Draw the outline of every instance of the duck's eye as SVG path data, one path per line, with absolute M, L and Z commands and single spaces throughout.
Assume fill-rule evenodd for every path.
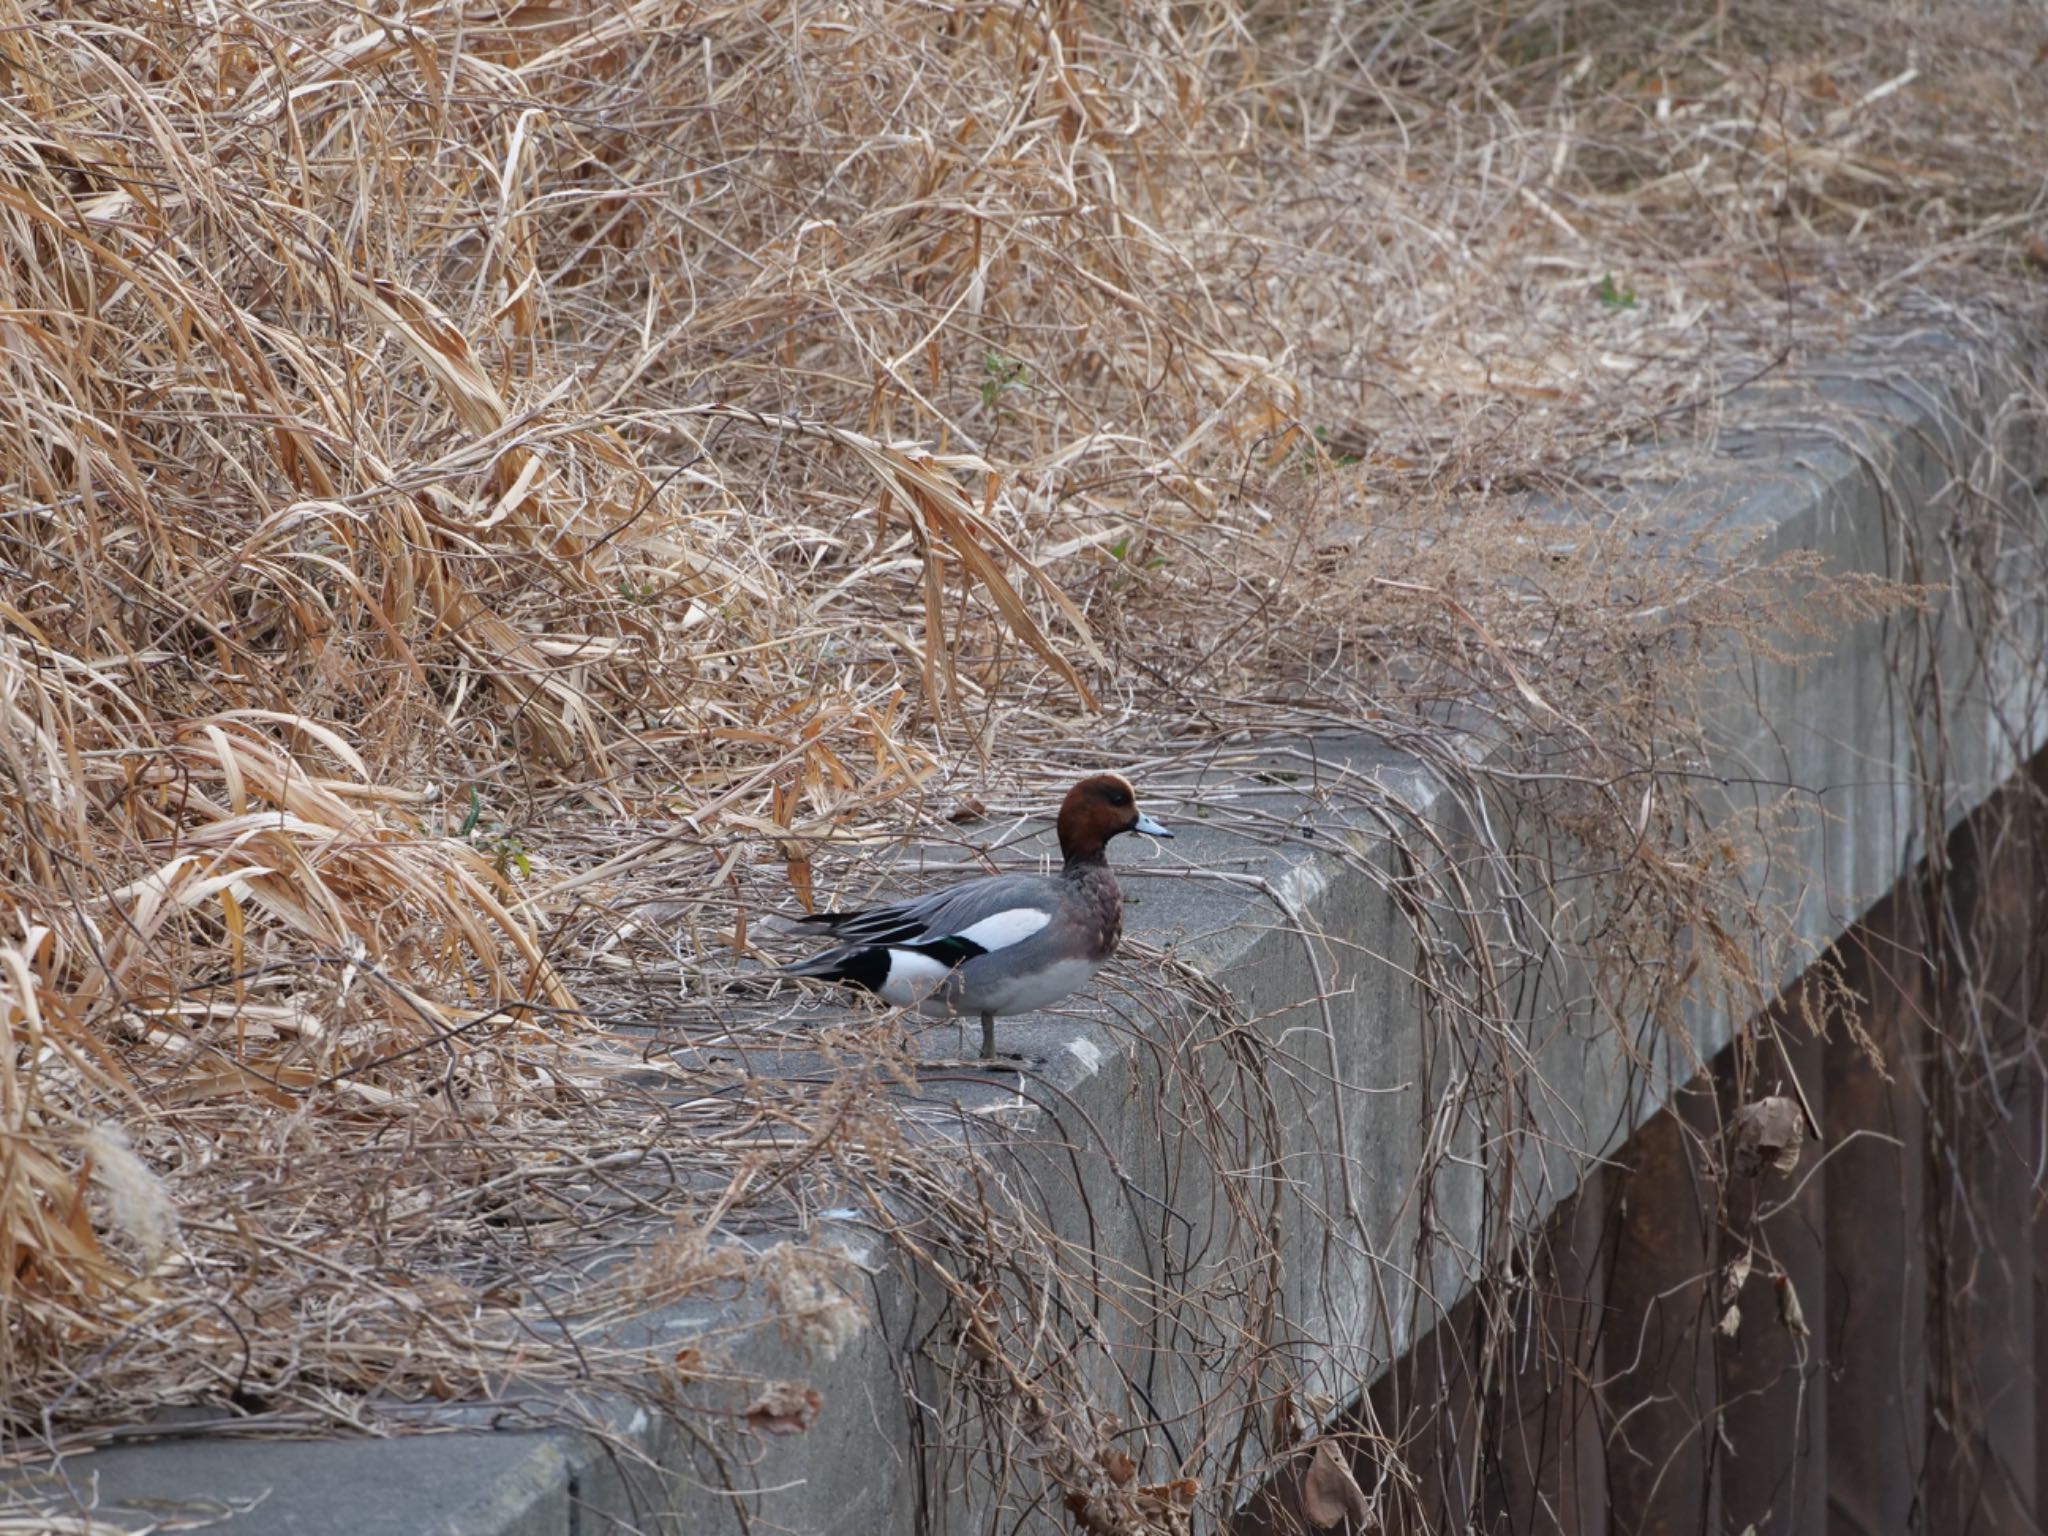
M 1106 799 L 1111 805 L 1119 807 L 1128 807 L 1131 803 L 1131 798 L 1127 791 L 1113 787 L 1106 790 Z

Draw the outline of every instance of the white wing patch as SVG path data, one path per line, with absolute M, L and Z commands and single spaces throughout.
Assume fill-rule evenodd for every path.
M 950 968 L 927 956 L 905 949 L 890 948 L 888 972 L 877 993 L 885 1002 L 897 1006 L 912 1006 L 926 1001 L 950 973 Z
M 990 953 L 1018 944 L 1049 925 L 1051 914 L 1044 909 L 1033 907 L 1019 907 L 994 913 L 961 930 L 957 936 Z

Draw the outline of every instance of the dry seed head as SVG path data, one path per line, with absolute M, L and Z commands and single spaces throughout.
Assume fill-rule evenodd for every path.
M 114 1228 L 135 1244 L 148 1265 L 154 1265 L 168 1247 L 176 1225 L 174 1210 L 165 1184 L 135 1152 L 125 1128 L 109 1120 L 96 1125 L 84 1135 L 83 1144 L 91 1158 L 95 1176 L 106 1198 L 108 1213 Z
M 831 1361 L 866 1328 L 866 1314 L 842 1290 L 855 1266 L 844 1256 L 815 1247 L 783 1243 L 763 1254 L 762 1271 L 765 1288 L 786 1336 L 815 1357 Z

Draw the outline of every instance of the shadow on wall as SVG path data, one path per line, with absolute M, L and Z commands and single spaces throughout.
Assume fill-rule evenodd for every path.
M 2041 1219 L 2043 998 L 2048 996 L 2048 757 L 1959 826 L 1943 851 L 1885 899 L 1558 1210 L 1515 1296 L 1470 1295 L 1346 1413 L 1336 1434 L 1362 1502 L 1332 1498 L 1340 1483 L 1306 1454 L 1256 1497 L 1232 1527 L 1236 1536 L 1321 1530 L 1579 1536 L 2040 1531 L 2048 1518 L 2048 1222 Z

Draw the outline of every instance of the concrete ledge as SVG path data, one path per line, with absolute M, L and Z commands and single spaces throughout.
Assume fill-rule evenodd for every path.
M 1227 1017 L 1193 991 L 1162 1021 L 1107 1005 L 1010 1029 L 1009 1043 L 1046 1063 L 1024 1092 L 969 1085 L 956 1104 L 906 1104 L 925 1135 L 975 1138 L 991 1191 L 1097 1267 L 1073 1283 L 1095 1298 L 1092 1380 L 1102 1411 L 1159 1426 L 1129 1449 L 1149 1483 L 1227 1463 L 1246 1407 L 1244 1457 L 1269 1453 L 1255 1408 L 1278 1389 L 1333 1409 L 1351 1400 L 1463 1294 L 1505 1222 L 1536 1222 L 1573 1190 L 1581 1160 L 1611 1151 L 1744 1021 L 1705 1005 L 1685 1021 L 1691 1044 L 1647 1021 L 1630 1052 L 1559 973 L 1527 1011 L 1529 1061 L 1551 1087 L 1510 1122 L 1492 1118 L 1491 1069 L 1428 1028 L 1391 820 L 1459 832 L 1463 807 L 1414 765 L 1359 737 L 1263 754 L 1221 752 L 1172 778 L 1186 814 L 1167 861 L 1126 858 L 1130 932 L 1225 990 Z M 1813 550 L 1831 567 L 1943 585 L 1958 565 L 1983 566 L 1924 615 L 1869 622 L 1804 661 L 1734 656 L 1706 708 L 1721 748 L 1701 774 L 1719 786 L 1724 816 L 1789 811 L 1773 860 L 1751 872 L 1755 890 L 1780 898 L 1817 951 L 1912 870 L 1928 840 L 1977 806 L 2048 738 L 2040 665 L 2048 629 L 2037 587 L 1988 608 L 2021 562 L 2032 579 L 2045 564 L 2044 457 L 2025 390 L 2039 383 L 2044 349 L 2008 331 L 1970 339 L 1931 330 L 1869 342 L 1843 363 L 1749 395 L 1771 426 L 1729 436 L 1714 465 L 1665 490 L 1672 537 L 1712 520 L 1746 530 L 1759 554 Z M 216 1514 L 232 1536 L 384 1530 L 486 1536 L 583 1536 L 610 1530 L 881 1532 L 987 1529 L 993 1491 L 933 1289 L 899 1267 L 858 1218 L 836 1228 L 837 1239 L 869 1268 L 876 1325 L 830 1361 L 757 1336 L 745 1364 L 818 1387 L 827 1409 L 807 1436 L 762 1442 L 749 1465 L 720 1464 L 673 1427 L 633 1412 L 620 1427 L 644 1465 L 567 1432 L 459 1433 L 378 1442 L 276 1443 L 172 1439 L 76 1456 L 33 1486 L 39 1499 L 138 1527 L 177 1514 Z M 1232 1276 L 1254 1225 L 1281 1233 L 1284 1262 L 1272 1276 Z M 1263 1322 L 1188 1304 L 1234 1290 L 1267 1304 Z M 647 1325 L 682 1339 L 708 1319 L 686 1308 Z M 1931 817 L 1925 792 L 1938 761 L 1942 797 Z M 2007 537 L 1982 540 L 1998 505 Z

